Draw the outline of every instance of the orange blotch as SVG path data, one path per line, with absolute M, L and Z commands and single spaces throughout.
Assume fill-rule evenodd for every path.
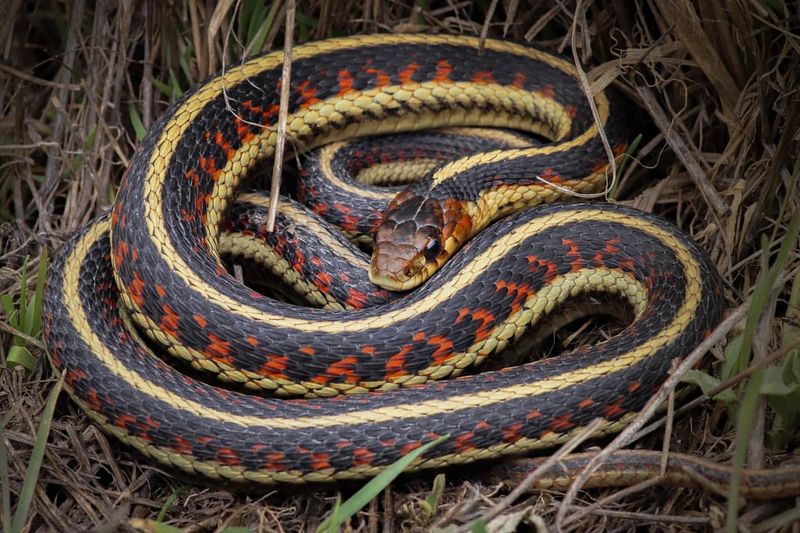
M 362 309 L 366 301 L 366 295 L 363 293 L 353 288 L 348 288 L 348 296 L 345 301 L 345 305 L 353 309 Z
M 200 327 L 204 328 L 207 326 L 208 322 L 202 315 L 196 314 L 192 316 L 194 320 Z
M 216 461 L 224 465 L 232 466 L 236 466 L 241 464 L 241 459 L 237 453 L 232 449 L 227 447 L 223 447 L 218 449 L 216 456 Z
M 347 69 L 342 69 L 338 71 L 337 79 L 340 89 L 337 95 L 341 96 L 353 90 L 352 86 L 354 79 L 352 75 Z
M 366 72 L 375 76 L 375 87 L 380 88 L 388 86 L 391 82 L 390 77 L 386 72 L 380 69 L 372 68 L 366 68 Z
M 259 342 L 257 338 L 253 336 L 249 336 L 245 339 L 248 344 L 249 344 L 254 347 L 258 347 Z
M 144 282 L 140 276 L 138 272 L 133 272 L 133 278 L 128 287 L 128 294 L 132 301 L 141 309 L 144 305 L 143 290 L 144 286 Z
M 93 389 L 88 392 L 87 397 L 87 403 L 89 407 L 92 411 L 100 411 L 102 405 L 96 390 Z
M 535 272 L 542 268 L 546 269 L 544 276 L 544 283 L 549 284 L 558 274 L 558 269 L 556 264 L 549 260 L 541 259 L 534 255 L 528 255 L 527 259 L 530 265 L 530 271 Z
M 230 364 L 234 361 L 230 356 L 230 343 L 212 333 L 208 335 L 209 343 L 203 353 L 207 357 L 216 362 L 224 364 Z
M 270 355 L 268 354 L 265 361 L 258 370 L 258 374 L 265 377 L 273 379 L 288 379 L 284 372 L 286 368 L 288 360 L 287 356 Z
M 572 259 L 570 263 L 572 271 L 575 272 L 580 270 L 584 268 L 584 263 L 580 255 L 579 248 L 578 244 L 574 241 L 566 238 L 562 238 L 562 244 L 568 247 L 569 251 L 565 254 Z
M 453 352 L 454 348 L 454 344 L 448 337 L 440 335 L 433 335 L 428 340 L 428 345 L 436 346 L 436 350 L 432 354 L 432 364 L 437 365 L 443 364 L 449 359 Z
M 491 83 L 496 82 L 492 72 L 488 71 L 476 71 L 472 77 L 472 81 L 476 83 Z
M 172 445 L 171 447 L 174 452 L 181 455 L 192 455 L 193 451 L 192 445 L 188 440 L 176 435 L 172 439 Z
M 362 466 L 367 466 L 371 465 L 374 459 L 374 455 L 371 451 L 366 448 L 356 448 L 353 453 L 353 467 Z
M 303 346 L 298 350 L 302 353 L 306 355 L 313 356 L 316 354 L 316 349 L 311 346 Z
M 114 421 L 114 425 L 123 429 L 126 431 L 130 431 L 129 424 L 134 423 L 135 419 L 132 415 L 126 414 L 122 414 L 117 417 Z
M 158 295 L 162 298 L 166 295 L 166 291 L 162 285 L 156 283 L 155 288 L 155 289 Z
M 407 372 L 404 368 L 406 361 L 406 356 L 411 350 L 411 346 L 407 344 L 402 347 L 400 351 L 390 357 L 386 363 L 385 368 L 385 377 L 387 380 L 396 378 L 407 375 Z
M 520 432 L 522 428 L 522 423 L 516 423 L 503 430 L 503 438 L 505 442 L 511 443 L 515 442 L 521 438 Z
M 165 303 L 162 306 L 163 315 L 159 325 L 160 329 L 166 334 L 174 338 L 177 338 L 180 319 L 179 315 L 174 310 L 169 304 Z
M 272 452 L 267 455 L 265 463 L 265 468 L 270 471 L 280 472 L 285 470 L 283 463 L 285 456 L 283 453 L 277 452 Z
M 622 401 L 623 403 L 623 398 L 620 398 L 603 408 L 603 413 L 605 417 L 611 419 L 616 418 L 620 416 L 627 411 L 621 407 Z
M 581 400 L 578 405 L 578 407 L 583 408 L 587 408 L 593 405 L 594 405 L 594 401 L 590 398 L 586 398 L 586 399 Z
M 413 441 L 404 445 L 401 449 L 401 455 L 406 455 L 419 447 L 423 444 L 419 441 Z
M 453 68 L 451 64 L 446 60 L 443 59 L 438 61 L 436 68 L 436 72 L 433 81 L 440 82 L 450 81 L 449 77 L 452 72 Z
M 311 453 L 312 464 L 312 468 L 317 471 L 331 468 L 329 460 L 329 453 Z
M 472 441 L 474 434 L 473 432 L 467 432 L 462 434 L 455 438 L 455 448 L 457 452 L 462 452 L 476 448 Z
M 416 71 L 418 70 L 419 66 L 416 62 L 412 62 L 399 72 L 399 80 L 401 84 L 406 84 L 412 81 L 412 78 Z
M 550 425 L 551 432 L 559 433 L 563 432 L 571 428 L 575 425 L 571 420 L 573 414 L 566 414 L 558 417 L 554 418 Z
M 632 381 L 628 383 L 627 388 L 627 389 L 629 393 L 633 393 L 639 389 L 640 387 L 641 389 L 641 382 Z
M 344 377 L 347 383 L 354 384 L 359 382 L 359 377 L 353 374 L 354 367 L 358 360 L 356 357 L 350 356 L 351 357 L 346 357 L 339 361 L 332 363 L 327 370 L 327 375 L 335 377 Z
M 314 283 L 318 289 L 324 293 L 329 294 L 330 292 L 330 287 L 333 277 L 330 273 L 326 272 L 322 272 L 315 275 Z
M 512 82 L 512 86 L 516 87 L 517 88 L 522 88 L 525 86 L 526 78 L 525 74 L 520 71 L 516 71 L 514 79 Z
M 305 80 L 298 85 L 297 90 L 300 95 L 300 108 L 304 109 L 321 101 L 320 99 L 316 98 L 317 89 L 313 87 L 310 80 Z
M 555 88 L 551 85 L 549 83 L 536 92 L 541 96 L 548 99 L 553 99 L 555 96 Z

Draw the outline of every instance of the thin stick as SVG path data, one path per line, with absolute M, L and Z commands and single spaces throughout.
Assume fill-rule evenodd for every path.
M 564 498 L 556 517 L 556 527 L 560 530 L 566 523 L 571 522 L 578 516 L 574 515 L 567 519 L 567 514 L 580 489 L 586 482 L 594 471 L 613 453 L 633 441 L 633 437 L 656 412 L 687 371 L 694 367 L 700 359 L 715 344 L 723 338 L 739 322 L 745 317 L 751 303 L 749 299 L 732 313 L 682 361 L 674 373 L 669 376 L 661 388 L 622 432 L 587 464 L 571 485 Z
M 279 110 L 278 125 L 270 192 L 270 200 L 266 224 L 266 231 L 273 232 L 274 228 L 278 205 L 278 196 L 280 188 L 283 159 L 286 137 L 286 128 L 291 80 L 291 64 L 293 37 L 293 32 L 295 17 L 295 0 L 288 0 L 287 5 L 285 28 L 284 53 L 281 81 L 280 106 Z
M 571 453 L 579 445 L 594 434 L 603 421 L 599 418 L 593 420 L 585 427 L 532 472 L 505 497 L 501 501 L 481 517 L 486 524 L 499 515 L 510 506 L 535 483 L 538 479 L 542 477 L 564 457 Z M 470 526 L 466 525 L 457 529 L 453 533 L 465 533 L 469 531 Z

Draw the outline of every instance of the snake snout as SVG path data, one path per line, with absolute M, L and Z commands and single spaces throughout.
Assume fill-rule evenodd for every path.
M 425 281 L 439 266 L 439 258 L 443 251 L 442 240 L 443 214 L 440 202 L 433 198 L 407 191 L 398 195 L 384 214 L 383 220 L 376 231 L 370 274 L 370 279 L 376 284 L 390 290 L 408 290 Z

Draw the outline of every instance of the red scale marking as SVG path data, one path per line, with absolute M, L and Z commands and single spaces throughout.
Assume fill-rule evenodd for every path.
M 611 419 L 616 418 L 620 416 L 627 411 L 621 407 L 621 405 L 625 398 L 619 398 L 603 408 L 603 413 L 605 417 Z
M 76 382 L 84 379 L 88 376 L 85 371 L 78 369 L 71 369 L 66 372 L 65 381 L 69 387 L 73 387 Z
M 541 417 L 541 412 L 537 409 L 535 409 L 531 411 L 526 415 L 526 420 L 530 420 Z
M 230 355 L 230 343 L 212 333 L 208 333 L 208 338 L 209 344 L 203 352 L 205 356 L 216 362 L 229 365 L 233 363 L 233 359 Z
M 633 393 L 638 390 L 641 386 L 641 382 L 632 381 L 627 385 L 627 389 L 629 393 Z
M 329 365 L 326 371 L 327 374 L 325 383 L 329 382 L 332 379 L 344 377 L 346 382 L 350 384 L 355 384 L 359 382 L 359 377 L 353 373 L 355 366 L 358 361 L 357 357 L 350 356 Z M 320 378 L 324 376 L 316 376 Z
M 517 88 L 524 88 L 526 80 L 526 77 L 524 73 L 520 71 L 516 71 L 514 79 L 512 82 L 512 86 L 516 87 Z
M 113 423 L 114 425 L 123 429 L 126 431 L 129 431 L 129 424 L 132 424 L 135 420 L 134 416 L 127 414 L 122 414 L 115 419 Z
M 143 281 L 138 272 L 134 271 L 133 278 L 129 284 L 128 289 L 128 293 L 130 297 L 135 303 L 140 308 L 144 306 L 143 290 L 145 285 Z
M 214 182 L 217 182 L 222 171 L 222 169 L 217 167 L 215 158 L 209 158 L 202 156 L 198 158 L 198 166 L 209 174 Z
M 385 366 L 385 379 L 389 380 L 404 376 L 408 374 L 405 368 L 407 354 L 412 350 L 411 345 L 405 344 L 399 351 L 388 359 Z
M 398 77 L 401 84 L 407 84 L 412 81 L 412 79 L 417 70 L 418 70 L 419 66 L 416 62 L 411 62 L 403 69 L 399 73 Z
M 159 324 L 159 328 L 165 333 L 175 338 L 178 338 L 178 331 L 180 323 L 180 317 L 168 303 L 164 303 L 162 306 L 163 315 Z
M 320 291 L 326 294 L 330 294 L 330 287 L 333 280 L 333 276 L 329 273 L 325 272 L 321 272 L 316 274 L 315 278 L 314 283 Z
M 99 412 L 102 407 L 102 403 L 95 389 L 93 389 L 88 392 L 87 397 L 87 401 L 89 408 L 93 411 Z
M 316 354 L 316 349 L 311 346 L 304 346 L 299 349 L 300 352 L 306 355 L 313 356 Z
M 294 271 L 301 272 L 303 267 L 305 261 L 305 257 L 303 253 L 298 249 L 296 249 L 294 255 L 294 259 L 292 263 L 292 267 Z
M 543 97 L 549 99 L 553 99 L 556 93 L 554 88 L 551 84 L 547 84 L 538 91 L 536 92 Z
M 285 470 L 285 467 L 283 463 L 285 456 L 283 453 L 277 452 L 273 452 L 266 455 L 265 468 L 269 470 L 277 472 L 281 472 Z
M 550 425 L 550 429 L 555 433 L 561 433 L 575 426 L 575 425 L 571 420 L 573 414 L 567 414 L 559 416 L 553 419 Z
M 571 268 L 574 273 L 584 268 L 584 263 L 580 255 L 579 248 L 578 244 L 574 241 L 566 238 L 562 238 L 562 244 L 568 247 L 569 251 L 565 254 L 569 257 L 572 258 L 571 263 Z
M 455 438 L 455 450 L 460 453 L 476 448 L 472 441 L 474 434 L 473 432 L 467 432 Z
M 455 322 L 457 324 L 461 323 L 467 316 L 471 316 L 475 320 L 482 322 L 475 333 L 475 342 L 478 342 L 486 338 L 490 334 L 491 330 L 495 323 L 495 318 L 491 312 L 486 309 L 482 309 L 471 310 L 468 308 L 462 308 Z
M 500 280 L 495 283 L 496 291 L 499 292 L 505 290 L 509 295 L 514 294 L 514 299 L 511 305 L 511 314 L 516 313 L 521 307 L 522 303 L 526 301 L 529 297 L 534 295 L 535 291 L 526 283 L 507 282 L 504 280 Z
M 557 265 L 552 261 L 544 259 L 541 259 L 534 255 L 528 255 L 527 259 L 530 265 L 530 271 L 535 273 L 537 271 L 541 268 L 545 268 L 546 272 L 544 275 L 544 280 L 545 284 L 551 283 L 558 273 Z
M 196 314 L 192 316 L 194 320 L 201 328 L 205 328 L 207 326 L 208 322 L 202 315 Z
M 235 119 L 235 125 L 237 133 L 242 145 L 246 144 L 253 138 L 253 134 L 250 130 L 250 128 L 238 115 Z
M 337 79 L 340 89 L 337 95 L 341 96 L 349 92 L 353 91 L 352 86 L 354 79 L 352 75 L 347 69 L 342 69 L 338 71 Z
M 566 180 L 560 176 L 560 174 L 551 167 L 546 167 L 541 174 L 541 178 L 552 184 L 563 184 Z
M 124 241 L 120 240 L 115 247 L 114 252 L 112 255 L 114 266 L 118 268 L 121 267 L 124 260 L 129 254 L 129 249 L 128 244 Z
M 384 70 L 370 67 L 365 69 L 367 73 L 375 76 L 375 88 L 382 88 L 390 85 L 391 81 L 390 77 Z
M 583 408 L 584 409 L 590 407 L 594 405 L 594 401 L 590 398 L 586 398 L 586 399 L 581 400 L 578 405 L 579 408 Z
M 406 455 L 419 447 L 423 444 L 419 441 L 413 441 L 404 445 L 401 450 L 401 455 Z M 391 444 L 387 444 L 388 447 L 394 444 L 394 442 L 392 439 Z
M 258 371 L 258 374 L 265 377 L 273 379 L 288 379 L 284 372 L 288 361 L 288 356 L 283 356 L 267 354 L 266 356 L 266 360 Z
M 193 451 L 191 442 L 177 435 L 172 438 L 173 442 L 171 447 L 174 452 L 183 455 L 192 455 Z
M 472 79 L 473 83 L 494 83 L 495 79 L 491 71 L 478 71 L 473 74 Z
M 237 466 L 241 464 L 241 459 L 236 451 L 231 448 L 223 447 L 218 449 L 216 456 L 216 459 L 219 463 L 230 466 Z
M 297 90 L 300 96 L 300 108 L 304 109 L 322 101 L 316 97 L 317 89 L 312 86 L 312 81 L 307 79 L 303 81 L 298 85 Z
M 245 339 L 248 344 L 249 344 L 254 347 L 256 347 L 260 344 L 257 338 L 253 336 L 249 336 Z
M 348 289 L 348 296 L 345 301 L 345 305 L 353 309 L 362 309 L 366 302 L 366 295 L 360 291 L 357 290 L 352 287 Z M 340 274 L 340 279 L 346 283 L 347 279 L 343 279 Z
M 453 68 L 451 64 L 446 60 L 443 59 L 438 61 L 436 68 L 436 72 L 433 81 L 439 82 L 443 82 L 450 81 L 449 77 L 452 72 Z
M 159 284 L 155 284 L 155 289 L 158 295 L 162 298 L 165 296 L 166 292 L 165 288 L 161 285 Z
M 356 448 L 353 452 L 353 467 L 362 466 L 367 466 L 371 465 L 374 459 L 374 455 L 369 449 L 365 448 Z
M 570 119 L 574 119 L 577 115 L 577 108 L 575 105 L 571 104 L 565 104 L 564 106 L 564 110 L 566 113 L 570 118 Z
M 448 337 L 440 335 L 435 335 L 428 339 L 428 345 L 436 346 L 436 350 L 432 354 L 432 364 L 437 365 L 444 364 L 452 355 L 454 348 L 454 344 Z
M 311 453 L 312 464 L 312 468 L 317 471 L 321 470 L 330 469 L 331 467 L 329 460 L 330 457 L 328 453 Z
M 503 438 L 505 442 L 511 443 L 515 442 L 521 438 L 520 432 L 522 428 L 522 423 L 515 423 L 503 430 Z

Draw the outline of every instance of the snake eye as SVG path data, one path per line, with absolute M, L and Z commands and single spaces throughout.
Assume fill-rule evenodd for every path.
M 424 251 L 424 256 L 427 261 L 431 261 L 437 258 L 441 250 L 441 245 L 439 239 L 432 239 L 428 241 L 428 242 Z

